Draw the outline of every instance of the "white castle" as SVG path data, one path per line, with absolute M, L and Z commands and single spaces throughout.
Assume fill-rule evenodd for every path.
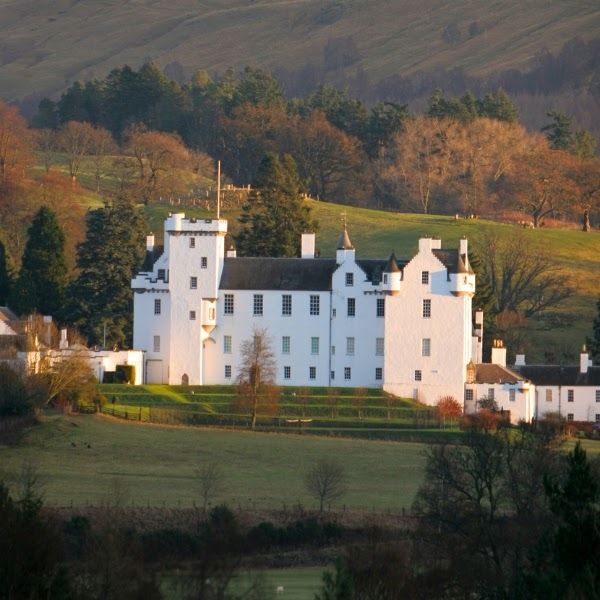
M 409 260 L 397 260 L 393 254 L 384 260 L 358 259 L 345 227 L 339 238 L 335 258 L 315 258 L 315 234 L 303 234 L 301 258 L 242 258 L 224 248 L 228 221 L 216 219 L 187 219 L 184 214 L 172 214 L 164 224 L 164 250 L 157 259 L 153 236 L 148 236 L 148 270 L 137 275 L 132 282 L 134 293 L 134 347 L 145 350 L 146 383 L 193 384 L 234 384 L 240 360 L 240 346 L 258 328 L 266 331 L 277 359 L 277 384 L 298 386 L 381 387 L 393 394 L 434 404 L 441 395 L 464 396 L 468 364 L 481 362 L 481 335 L 474 335 L 471 300 L 475 291 L 475 276 L 469 265 L 467 239 L 460 240 L 459 249 L 441 249 L 440 239 L 420 238 L 417 253 Z

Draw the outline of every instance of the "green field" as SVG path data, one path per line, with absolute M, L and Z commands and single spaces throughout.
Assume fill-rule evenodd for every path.
M 2 477 L 14 482 L 23 464 L 31 462 L 43 476 L 46 501 L 54 505 L 71 505 L 97 504 L 111 500 L 116 490 L 125 501 L 140 506 L 192 506 L 198 499 L 194 472 L 207 462 L 218 462 L 224 473 L 226 490 L 217 500 L 237 507 L 277 509 L 301 504 L 308 508 L 314 504 L 303 489 L 303 474 L 312 463 L 322 457 L 334 458 L 346 466 L 350 487 L 342 503 L 353 509 L 399 509 L 409 507 L 423 475 L 423 445 L 419 444 L 340 439 L 286 434 L 273 434 L 140 425 L 92 415 L 70 417 L 62 416 L 44 416 L 41 423 L 29 430 L 19 446 L 0 446 L 0 470 Z
M 394 74 L 448 67 L 464 67 L 468 72 L 480 74 L 527 66 L 538 52 L 546 48 L 555 51 L 567 40 L 576 36 L 587 38 L 596 35 L 600 26 L 600 10 L 597 3 L 589 0 L 529 0 L 525 5 L 515 0 L 502 0 L 491 3 L 468 0 L 430 0 L 423 2 L 412 0 L 353 2 L 346 0 L 202 0 L 174 0 L 168 3 L 151 0 L 112 2 L 109 11 L 98 9 L 96 3 L 67 0 L 39 5 L 39 0 L 0 0 L 0 65 L 1 97 L 8 100 L 59 92 L 73 81 L 103 77 L 113 68 L 128 64 L 135 67 L 150 59 L 162 66 L 178 61 L 188 76 L 199 69 L 222 72 L 229 66 L 240 68 L 247 64 L 269 68 L 280 66 L 295 70 L 307 64 L 322 65 L 325 45 L 330 41 L 351 37 L 357 49 L 357 60 L 338 72 L 328 74 L 330 78 L 355 77 L 357 69 L 364 70 L 372 83 Z M 442 32 L 451 23 L 461 30 L 461 43 L 449 45 L 443 41 Z M 471 38 L 468 33 L 469 25 L 477 21 L 483 32 Z
M 315 592 L 321 588 L 323 572 L 329 569 L 325 567 L 296 567 L 292 568 L 268 569 L 258 572 L 263 579 L 267 591 L 273 592 L 279 600 L 302 600 L 313 599 Z M 257 573 L 240 573 L 232 583 L 232 591 L 242 593 L 256 577 Z M 168 581 L 162 586 L 162 590 L 167 600 L 180 600 L 182 596 L 177 586 L 177 579 L 173 579 L 172 584 Z M 277 587 L 283 587 L 283 592 L 276 593 Z

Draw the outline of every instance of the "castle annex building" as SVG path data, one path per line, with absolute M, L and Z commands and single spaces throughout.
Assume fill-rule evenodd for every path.
M 339 238 L 335 258 L 315 258 L 315 234 L 303 234 L 301 258 L 241 258 L 224 248 L 227 220 L 190 220 L 183 214 L 173 214 L 165 221 L 163 254 L 155 250 L 153 236 L 148 236 L 146 268 L 131 281 L 134 292 L 134 347 L 145 351 L 145 378 L 147 383 L 192 384 L 226 384 L 236 382 L 242 342 L 252 337 L 256 328 L 265 330 L 276 356 L 278 385 L 317 386 L 382 387 L 395 395 L 417 398 L 432 405 L 443 395 L 464 398 L 468 363 L 481 363 L 481 329 L 473 329 L 471 300 L 475 290 L 475 276 L 469 265 L 467 239 L 460 240 L 459 248 L 442 249 L 440 239 L 421 238 L 413 258 L 398 261 L 394 255 L 382 260 L 358 259 L 346 229 Z

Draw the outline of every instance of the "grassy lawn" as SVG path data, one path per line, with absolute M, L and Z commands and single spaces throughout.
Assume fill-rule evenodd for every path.
M 73 417 L 48 416 L 28 432 L 19 447 L 0 446 L 0 471 L 5 479 L 15 480 L 24 462 L 32 462 L 43 476 L 46 501 L 52 505 L 95 504 L 110 499 L 117 489 L 130 502 L 144 506 L 191 506 L 196 498 L 195 470 L 204 463 L 213 461 L 222 466 L 227 489 L 217 501 L 245 507 L 279 508 L 300 503 L 306 507 L 315 505 L 303 490 L 303 475 L 313 462 L 322 457 L 334 458 L 345 466 L 349 480 L 349 490 L 343 501 L 350 508 L 399 509 L 410 505 L 423 477 L 423 444 L 323 438 L 319 437 L 138 425 L 89 415 Z

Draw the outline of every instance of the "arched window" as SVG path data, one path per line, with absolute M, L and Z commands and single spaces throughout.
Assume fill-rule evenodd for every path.
M 189 385 L 189 377 L 185 372 L 182 376 L 181 385 L 182 385 L 186 386 Z

